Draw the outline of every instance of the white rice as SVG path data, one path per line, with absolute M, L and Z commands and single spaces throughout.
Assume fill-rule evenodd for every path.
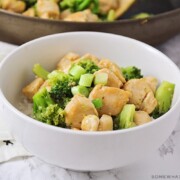
M 28 100 L 25 96 L 21 95 L 20 100 L 18 103 L 17 107 L 18 109 L 19 110 L 23 113 L 27 115 L 28 116 L 32 117 L 33 109 L 33 103 Z

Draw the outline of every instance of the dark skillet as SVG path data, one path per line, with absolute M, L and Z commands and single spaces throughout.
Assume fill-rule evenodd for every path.
M 51 34 L 64 32 L 75 31 L 96 31 L 112 33 L 123 35 L 143 41 L 149 44 L 154 45 L 161 43 L 165 41 L 176 34 L 180 33 L 180 0 L 137 0 L 137 2 L 130 8 L 126 14 L 118 20 L 114 22 L 84 23 L 71 22 L 67 22 L 51 20 L 46 20 L 38 18 L 32 18 L 23 16 L 18 14 L 12 13 L 2 10 L 0 10 L 0 40 L 8 42 L 19 45 L 26 42 L 39 37 Z M 149 19 L 139 20 L 135 20 L 129 19 L 134 15 L 141 12 L 147 12 L 155 15 Z

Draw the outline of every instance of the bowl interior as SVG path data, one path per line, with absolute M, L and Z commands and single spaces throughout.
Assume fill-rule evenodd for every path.
M 86 53 L 91 53 L 100 58 L 108 58 L 116 63 L 121 66 L 130 66 L 134 65 L 142 69 L 142 74 L 147 77 L 148 75 L 157 77 L 159 81 L 166 80 L 172 82 L 176 84 L 175 95 L 174 94 L 173 104 L 176 104 L 179 99 L 180 95 L 180 73 L 178 68 L 164 55 L 158 51 L 151 47 L 143 43 L 125 37 L 109 34 L 101 33 L 83 32 L 75 33 L 67 33 L 54 35 L 43 38 L 38 39 L 34 41 L 28 43 L 20 47 L 6 58 L 4 60 L 1 65 L 0 70 L 0 83 L 1 91 L 10 103 L 17 108 L 20 100 L 21 89 L 35 77 L 32 72 L 32 68 L 35 63 L 39 63 L 43 66 L 49 70 L 53 70 L 56 66 L 57 63 L 63 55 L 69 52 L 74 52 L 78 53 L 82 55 Z

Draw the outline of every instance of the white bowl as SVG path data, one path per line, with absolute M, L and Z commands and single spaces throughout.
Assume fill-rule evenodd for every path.
M 121 36 L 103 33 L 89 32 L 73 32 L 54 35 L 41 38 L 30 42 L 19 47 L 15 51 L 5 58 L 0 67 L 0 96 L 4 119 L 7 123 L 12 134 L 28 151 L 40 158 L 50 163 L 69 169 L 84 171 L 95 171 L 111 169 L 124 166 L 132 163 L 144 157 L 149 155 L 159 147 L 168 137 L 174 128 L 179 117 L 180 99 L 180 74 L 179 70 L 173 62 L 167 57 L 157 50 L 145 44 L 135 40 Z M 60 58 L 66 53 L 72 51 L 82 54 L 91 53 L 99 57 L 109 58 L 121 66 L 134 65 L 142 69 L 143 75 L 151 75 L 157 77 L 160 81 L 165 80 L 175 83 L 176 87 L 173 101 L 173 105 L 169 112 L 153 122 L 137 127 L 129 129 L 106 132 L 87 132 L 75 131 L 56 127 L 42 123 L 31 118 L 19 111 L 17 108 L 22 87 L 33 79 L 32 67 L 35 63 L 39 63 L 51 71 Z

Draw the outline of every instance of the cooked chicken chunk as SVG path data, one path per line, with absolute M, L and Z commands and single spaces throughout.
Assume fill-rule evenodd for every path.
M 146 112 L 150 114 L 155 108 L 157 104 L 157 100 L 155 98 L 151 88 L 144 78 L 140 79 L 132 79 L 127 82 L 124 86 L 124 90 L 128 91 L 132 93 L 132 97 L 130 97 L 130 103 L 134 104 L 135 105 L 137 109 L 146 111 Z
M 81 57 L 77 54 L 73 53 L 69 53 L 67 54 L 61 59 L 57 65 L 57 69 L 58 69 L 66 73 L 68 73 L 69 70 L 73 62 L 79 58 Z
M 143 78 L 148 84 L 153 92 L 154 93 L 155 93 L 158 83 L 158 82 L 157 78 L 150 76 L 145 77 Z
M 153 92 L 152 91 L 148 93 L 147 92 L 146 96 L 143 101 L 141 105 L 140 109 L 147 112 L 149 115 L 152 111 L 153 113 L 153 111 L 157 105 L 157 101 L 154 96 Z
M 103 114 L 105 115 L 102 115 L 102 118 L 101 116 L 98 130 L 101 131 L 112 131 L 113 129 L 113 120 L 111 116 L 107 115 Z
M 99 119 L 96 115 L 88 115 L 84 117 L 81 124 L 81 130 L 86 131 L 97 131 L 98 129 L 100 120 Z
M 31 83 L 22 89 L 23 94 L 30 100 L 32 100 L 32 98 L 34 95 L 39 89 L 44 82 L 45 81 L 41 78 L 36 78 L 36 79 L 31 82 Z
M 7 10 L 10 11 L 18 13 L 22 13 L 26 8 L 26 6 L 25 2 L 18 0 L 1 0 L 1 1 L 0 3 L 2 8 Z
M 65 9 L 67 10 L 62 11 L 60 15 L 60 17 L 62 20 L 66 18 L 73 13 L 71 11 L 70 9 Z
M 87 98 L 83 96 L 79 95 L 75 95 L 67 105 L 65 109 L 65 114 L 66 112 L 65 119 L 66 125 L 71 127 L 80 129 L 81 127 L 81 123 L 85 116 L 90 115 L 98 115 L 97 111 L 91 101 Z
M 106 85 L 107 86 L 111 87 L 115 87 L 119 88 L 122 87 L 123 84 L 119 79 L 111 70 L 104 68 L 102 69 L 98 70 L 100 71 L 95 72 L 95 75 L 101 73 L 106 73 L 108 76 L 108 81 Z
M 121 89 L 113 87 L 109 87 L 100 85 L 96 85 L 94 89 L 91 92 L 89 96 L 90 101 L 91 100 L 99 98 L 102 99 L 103 103 L 103 104 L 102 108 L 98 109 L 99 116 L 100 115 L 106 114 L 109 115 L 116 115 L 120 113 L 123 107 L 129 100 L 129 97 L 132 95 L 127 91 L 125 91 Z
M 119 7 L 119 0 L 99 0 L 99 9 L 102 14 L 107 14 L 109 10 L 114 9 L 120 8 Z
M 137 111 L 135 112 L 134 121 L 136 125 L 141 125 L 147 123 L 151 121 L 151 118 L 147 112 L 143 111 Z
M 99 21 L 99 20 L 98 16 L 94 14 L 89 10 L 85 10 L 83 11 L 78 12 L 68 15 L 64 20 L 64 21 L 68 21 L 81 22 L 95 22 Z
M 30 8 L 26 10 L 23 14 L 23 15 L 31 17 L 35 17 L 36 13 L 35 12 L 35 8 Z
M 56 2 L 48 0 L 38 0 L 36 6 L 36 10 L 38 17 L 40 17 L 46 19 L 59 19 L 60 17 L 60 13 L 58 5 Z
M 125 83 L 126 81 L 121 72 L 120 68 L 115 64 L 110 61 L 111 60 L 106 59 L 102 59 L 99 63 L 98 66 L 101 68 L 106 68 L 110 70 L 119 78 L 122 83 Z

